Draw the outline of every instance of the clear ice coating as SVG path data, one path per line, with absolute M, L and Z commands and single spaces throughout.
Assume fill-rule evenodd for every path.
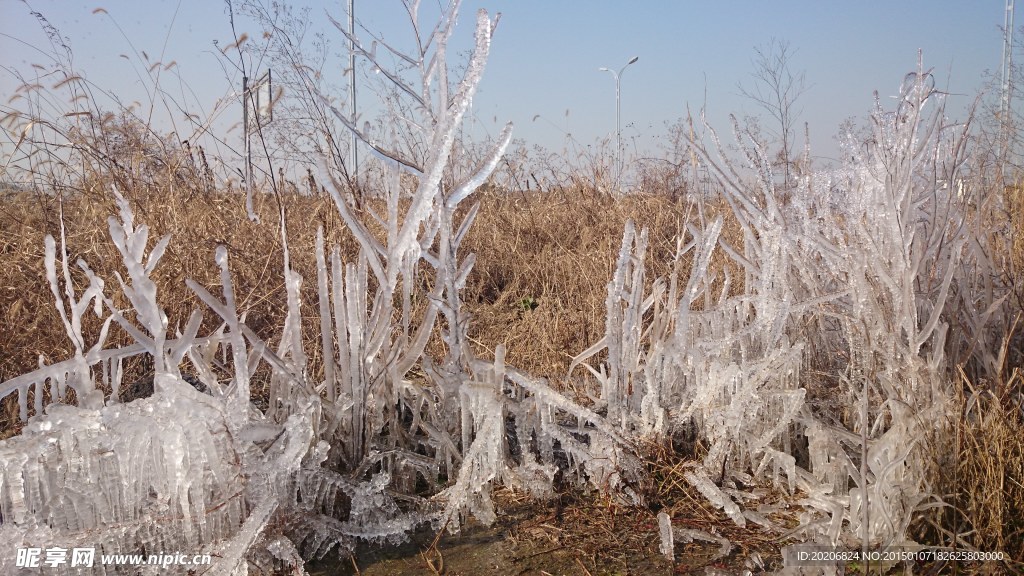
M 21 546 L 98 546 L 103 553 L 188 549 L 197 550 L 234 536 L 247 514 L 246 484 L 237 449 L 223 421 L 223 413 L 212 399 L 159 394 L 127 404 L 115 404 L 96 410 L 53 404 L 45 416 L 34 418 L 21 435 L 0 444 L 0 498 L 3 516 L 0 541 Z M 0 559 L 7 573 L 14 573 L 13 556 L 6 554 Z
M 144 553 L 186 549 L 208 551 L 218 559 L 207 574 L 242 574 L 286 567 L 301 573 L 303 561 L 358 542 L 395 543 L 423 522 L 457 531 L 470 516 L 488 524 L 498 516 L 491 493 L 499 483 L 544 498 L 553 494 L 556 476 L 640 505 L 646 477 L 637 446 L 693 429 L 709 450 L 686 470 L 685 478 L 705 499 L 740 527 L 749 522 L 779 532 L 758 486 L 769 486 L 795 510 L 801 525 L 787 535 L 813 542 L 850 545 L 906 544 L 915 513 L 940 503 L 925 479 L 926 423 L 944 423 L 951 392 L 941 382 L 949 333 L 945 311 L 955 287 L 972 281 L 960 263 L 980 250 L 962 225 L 964 205 L 955 193 L 965 131 L 945 124 L 939 95 L 926 89 L 920 74 L 906 81 L 897 112 L 875 111 L 873 144 L 850 149 L 850 163 L 831 174 L 800 174 L 793 190 L 777 190 L 769 155 L 735 123 L 739 146 L 756 177 L 752 180 L 730 162 L 711 129 L 712 149 L 691 143 L 720 179 L 736 234 L 724 234 L 725 218 L 706 214 L 682 227 L 671 275 L 651 280 L 646 273 L 648 230 L 628 221 L 607 289 L 605 335 L 573 359 L 569 372 L 583 366 L 598 394 L 594 405 L 583 404 L 507 364 L 503 345 L 490 361 L 474 356 L 460 295 L 476 259 L 459 251 L 478 209 L 457 210 L 494 169 L 512 135 L 508 125 L 469 176 L 443 185 L 456 134 L 483 74 L 495 22 L 479 12 L 473 53 L 462 77 L 453 81 L 439 64 L 456 21 L 452 11 L 420 53 L 399 57 L 419 73 L 418 83 L 393 77 L 428 131 L 423 159 L 367 141 L 390 170 L 381 189 L 384 211 L 356 210 L 325 164 L 320 169 L 336 207 L 360 248 L 352 262 L 317 233 L 314 310 L 302 310 L 302 277 L 292 268 L 286 230 L 282 224 L 286 319 L 272 346 L 247 326 L 234 291 L 226 248 L 215 250 L 222 293 L 188 282 L 202 303 L 183 330 L 171 335 L 152 275 L 171 239 L 163 237 L 149 249 L 148 229 L 115 190 L 119 216 L 109 219 L 110 237 L 124 264 L 116 284 L 132 309 L 118 310 L 109 287 L 79 260 L 87 285 L 76 286 L 64 241 L 46 238 L 44 263 L 54 302 L 71 344 L 71 358 L 0 383 L 0 398 L 16 392 L 25 432 L 0 444 L 0 542 L 7 551 L 20 546 L 98 546 L 104 553 Z M 154 394 L 147 398 L 121 402 L 123 362 L 140 354 L 152 358 Z M 675 527 L 665 512 L 657 515 L 663 555 L 673 557 L 675 541 L 710 540 L 727 556 L 732 543 L 711 533 Z M 251 405 L 251 378 L 259 372 L 270 373 L 267 409 Z M 302 318 L 317 313 L 318 350 L 304 350 Z M 135 340 L 129 347 L 106 347 L 106 334 L 114 321 Z M 814 370 L 834 376 L 833 399 L 811 385 Z M 94 343 L 85 341 L 83 318 L 91 312 L 103 325 Z M 386 61 L 358 42 L 360 54 L 382 71 Z M 841 415 L 825 413 L 822 406 L 836 398 L 850 409 Z M 973 319 L 979 327 L 998 314 L 993 302 Z M 443 339 L 444 358 L 424 354 L 434 337 Z M 182 367 L 197 375 L 205 394 L 182 378 Z M 368 136 L 335 109 L 338 120 L 366 141 Z M 204 317 L 218 320 L 219 329 L 200 335 Z M 323 359 L 323 380 L 318 380 L 309 357 Z M 0 554 L 0 569 L 11 572 L 13 557 Z M 403 188 L 402 174 L 415 176 L 415 190 Z M 428 290 L 417 281 L 424 272 L 435 280 Z M 63 403 L 73 388 L 79 406 Z M 415 496 L 425 484 L 434 496 Z
M 666 512 L 659 512 L 657 517 L 659 526 L 659 531 L 660 539 L 659 550 L 670 562 L 674 562 L 675 558 L 674 549 L 674 537 L 671 519 Z

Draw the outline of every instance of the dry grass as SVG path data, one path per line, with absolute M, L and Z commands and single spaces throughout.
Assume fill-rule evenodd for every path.
M 963 393 L 959 399 L 958 420 L 953 428 L 955 436 L 954 445 L 945 454 L 945 466 L 939 467 L 940 487 L 951 507 L 942 512 L 941 529 L 948 539 L 954 535 L 961 541 L 981 551 L 1002 551 L 1010 557 L 1018 569 L 1024 569 L 1024 376 L 1018 367 L 1005 382 L 973 384 L 961 370 Z
M 688 207 L 654 195 L 619 200 L 574 189 L 547 194 L 513 194 L 483 193 L 481 213 L 466 241 L 467 250 L 477 253 L 477 263 L 464 297 L 473 318 L 471 332 L 483 354 L 490 357 L 496 344 L 505 343 L 510 363 L 538 376 L 564 376 L 571 358 L 604 336 L 606 284 L 612 276 L 625 222 L 629 219 L 650 228 L 651 276 L 667 274 L 675 247 L 675 237 L 681 230 Z
M 475 199 L 481 202 L 481 212 L 464 245 L 464 253 L 477 253 L 477 263 L 463 297 L 473 318 L 470 331 L 477 353 L 488 358 L 499 343 L 508 345 L 508 362 L 532 374 L 557 378 L 566 374 L 570 357 L 596 342 L 604 333 L 606 284 L 611 276 L 625 221 L 631 218 L 650 229 L 651 277 L 667 273 L 675 247 L 675 239 L 691 207 L 653 195 L 620 200 L 579 191 L 505 195 L 481 190 Z M 131 197 L 137 221 L 149 225 L 151 242 L 168 233 L 174 237 L 155 275 L 171 328 L 183 325 L 199 301 L 183 284 L 187 277 L 216 291 L 220 278 L 212 257 L 218 243 L 227 246 L 240 309 L 248 310 L 247 323 L 262 337 L 273 342 L 286 313 L 277 199 L 274 195 L 257 195 L 258 224 L 247 220 L 241 195 L 226 193 L 201 194 L 163 189 L 134 191 Z M 7 273 L 0 297 L 0 318 L 11 328 L 0 333 L 0 382 L 38 367 L 39 358 L 55 363 L 72 353 L 57 313 L 43 267 L 43 237 L 48 234 L 59 237 L 62 210 L 72 267 L 82 257 L 106 283 L 118 304 L 128 305 L 116 292 L 120 259 L 109 240 L 106 220 L 116 210 L 109 195 L 79 196 L 59 204 L 53 199 L 10 194 L 0 200 L 0 268 Z M 328 197 L 282 195 L 293 267 L 305 278 L 303 289 L 304 312 L 316 315 L 316 274 L 313 248 L 318 225 L 324 228 L 328 243 L 341 243 L 343 260 L 352 261 L 356 247 Z M 305 320 L 307 349 L 313 365 L 318 366 L 319 340 L 314 319 Z M 126 381 L 143 376 L 149 367 L 140 364 L 127 367 Z M 114 328 L 111 343 L 130 343 L 128 336 Z M 0 427 L 9 430 L 15 423 L 8 408 Z M 211 314 L 201 332 L 216 328 Z M 436 348 L 431 352 L 439 357 L 444 351 Z M 86 327 L 95 333 L 99 324 Z
M 183 283 L 189 277 L 215 291 L 221 282 L 212 256 L 218 243 L 227 246 L 240 309 L 248 310 L 248 323 L 262 336 L 272 340 L 285 315 L 281 238 L 278 232 L 277 204 L 273 196 L 259 196 L 260 224 L 249 222 L 239 196 L 223 194 L 189 195 L 160 190 L 135 193 L 133 202 L 137 222 L 149 225 L 151 243 L 168 233 L 174 237 L 154 275 L 158 284 L 158 298 L 165 307 L 172 333 L 176 326 L 183 326 L 192 310 L 202 305 Z M 43 238 L 47 233 L 59 239 L 62 209 L 73 276 L 84 285 L 83 275 L 75 274 L 75 261 L 81 257 L 105 281 L 116 304 L 129 307 L 117 289 L 121 260 L 107 233 L 107 218 L 116 210 L 110 198 L 82 197 L 62 203 L 19 195 L 5 197 L 0 205 L 0 268 L 8 272 L 0 303 L 0 317 L 9 328 L 0 333 L 0 382 L 35 368 L 41 358 L 50 363 L 68 358 L 71 350 L 56 310 L 43 267 Z M 288 217 L 289 240 L 297 267 L 306 275 L 307 302 L 315 302 L 315 279 L 313 253 L 317 225 L 322 223 L 329 240 L 339 242 L 354 254 L 352 240 L 343 233 L 334 208 L 324 199 L 288 196 L 283 199 Z M 126 381 L 143 376 L 149 367 L 139 364 L 126 367 Z M 128 344 L 130 337 L 115 327 L 111 332 L 110 344 Z M 99 323 L 86 327 L 87 343 L 93 342 Z M 217 328 L 209 313 L 202 333 Z M 7 429 L 13 422 L 7 409 L 0 425 Z

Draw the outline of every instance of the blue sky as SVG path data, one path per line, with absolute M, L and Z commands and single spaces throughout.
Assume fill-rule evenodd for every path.
M 598 67 L 619 68 L 634 55 L 640 58 L 622 77 L 623 138 L 646 154 L 655 153 L 666 124 L 706 105 L 713 126 L 727 132 L 727 114 L 759 114 L 757 107 L 738 95 L 737 83 L 749 83 L 755 47 L 779 38 L 795 49 L 791 69 L 804 72 L 809 88 L 800 101 L 801 120 L 809 123 L 814 154 L 826 157 L 837 154 L 833 138 L 843 119 L 866 116 L 876 89 L 883 98 L 895 94 L 905 73 L 915 69 L 918 49 L 937 76 L 937 86 L 952 92 L 949 111 L 961 118 L 983 84 L 985 70 L 999 71 L 1004 1 L 895 0 L 734 2 L 465 0 L 455 49 L 468 47 L 477 8 L 502 13 L 484 80 L 474 106 L 478 129 L 493 132 L 506 120 L 515 122 L 515 137 L 561 151 L 567 132 L 584 145 L 614 134 L 614 81 Z M 216 54 L 215 39 L 223 46 L 233 42 L 223 2 L 203 0 L 168 0 L 85 2 L 34 0 L 30 4 L 58 28 L 74 50 L 76 68 L 98 86 L 118 94 L 123 102 L 147 102 L 139 76 L 139 59 L 119 57 L 145 51 L 152 61 L 177 62 L 181 81 L 168 74 L 163 86 L 189 107 L 210 113 L 218 99 L 231 98 L 241 79 Z M 30 64 L 46 60 L 36 48 L 49 46 L 27 6 L 19 0 L 0 0 L 0 103 L 6 103 L 17 86 L 10 68 L 31 72 Z M 399 0 L 356 0 L 356 12 L 363 25 L 398 43 L 408 38 L 408 27 Z M 293 3 L 311 6 L 311 31 L 331 31 L 324 10 L 341 19 L 345 0 Z M 259 37 L 259 27 L 239 16 L 237 30 Z M 225 127 L 238 106 L 227 108 L 220 121 Z M 341 36 L 332 33 L 336 50 L 341 48 Z M 438 1 L 424 0 L 425 13 Z M 93 13 L 100 6 L 108 13 Z

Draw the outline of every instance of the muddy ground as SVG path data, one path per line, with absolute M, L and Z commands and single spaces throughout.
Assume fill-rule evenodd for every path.
M 313 576 L 382 576 L 443 574 L 448 576 L 605 575 L 741 574 L 748 566 L 761 573 L 751 556 L 761 560 L 765 569 L 781 568 L 781 557 L 773 561 L 773 552 L 758 538 L 760 552 L 734 543 L 730 555 L 721 559 L 719 545 L 708 543 L 676 543 L 676 562 L 672 563 L 659 552 L 659 537 L 656 513 L 650 510 L 622 507 L 594 496 L 563 495 L 553 501 L 537 503 L 507 493 L 498 498 L 498 521 L 491 527 L 470 524 L 457 535 L 421 530 L 404 546 L 388 548 L 361 547 L 354 555 L 339 559 L 332 553 L 326 560 L 308 565 L 307 570 Z M 691 527 L 715 533 L 718 529 L 695 521 Z

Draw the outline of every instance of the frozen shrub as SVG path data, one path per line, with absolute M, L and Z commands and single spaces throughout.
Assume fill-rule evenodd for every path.
M 152 275 L 171 239 L 166 236 L 149 249 L 148 227 L 136 223 L 129 202 L 115 191 L 120 216 L 108 226 L 126 273 L 117 282 L 131 309 L 120 310 L 85 262 L 78 262 L 90 285 L 78 295 L 62 249 L 62 296 L 55 241 L 48 239 L 46 265 L 56 304 L 75 349 L 74 358 L 2 383 L 0 397 L 17 391 L 26 418 L 28 390 L 35 394 L 35 414 L 25 436 L 0 445 L 4 497 L 0 501 L 5 533 L 25 544 L 73 543 L 83 527 L 100 534 L 106 552 L 199 548 L 219 557 L 210 574 L 244 573 L 246 562 L 263 569 L 300 568 L 301 558 L 321 557 L 337 545 L 351 550 L 357 540 L 393 544 L 426 520 L 456 530 L 469 514 L 486 523 L 496 518 L 490 490 L 495 482 L 519 488 L 541 498 L 551 494 L 558 465 L 565 468 L 567 478 L 641 503 L 642 466 L 636 456 L 631 431 L 640 395 L 622 385 L 622 377 L 636 368 L 637 338 L 623 340 L 621 358 L 626 362 L 607 385 L 608 407 L 627 407 L 606 417 L 505 364 L 501 346 L 492 363 L 475 358 L 468 346 L 467 323 L 460 296 L 475 259 L 458 251 L 478 211 L 475 205 L 456 218 L 458 206 L 492 173 L 512 135 L 508 125 L 475 170 L 458 179 L 447 173 L 456 133 L 482 76 L 494 24 L 482 10 L 477 16 L 474 49 L 463 76 L 451 87 L 444 54 L 458 14 L 455 2 L 417 54 L 404 56 L 420 86 L 413 90 L 398 71 L 385 75 L 413 100 L 425 133 L 425 157 L 409 158 L 376 143 L 374 150 L 387 171 L 380 194 L 386 211 L 355 210 L 325 167 L 322 172 L 339 213 L 360 246 L 354 262 L 343 262 L 339 248 L 327 246 L 321 231 L 315 247 L 318 324 L 324 380 L 316 382 L 302 338 L 301 276 L 293 269 L 283 215 L 281 233 L 287 313 L 274 347 L 248 327 L 235 295 L 225 246 L 216 248 L 221 296 L 188 279 L 186 284 L 222 324 L 212 334 L 200 335 L 203 312 L 194 312 L 183 330 L 171 335 Z M 622 258 L 636 265 L 614 282 L 634 298 L 611 324 L 636 325 L 642 304 L 644 234 L 639 235 L 635 258 L 625 244 Z M 153 396 L 120 405 L 123 360 L 140 354 L 150 356 L 154 367 Z M 261 370 L 271 375 L 266 411 L 251 405 L 251 378 Z M 81 318 L 91 308 L 104 321 L 99 341 L 88 347 L 82 337 Z M 122 348 L 103 348 L 108 327 L 115 321 L 136 343 Z M 64 399 L 66 385 L 75 389 L 79 407 L 52 405 L 44 415 L 43 386 L 50 382 L 52 402 Z M 433 361 L 423 351 L 439 333 L 445 356 Z M 449 485 L 428 502 L 415 493 L 423 483 L 435 491 L 447 477 Z M 181 377 L 184 363 L 210 394 L 202 394 Z M 73 501 L 72 509 L 46 507 L 45 497 Z M 106 407 L 97 379 L 113 390 Z M 418 32 L 416 2 L 407 7 Z M 76 472 L 64 483 L 60 471 L 70 467 Z M 403 508 L 390 493 L 405 492 Z M 414 366 L 425 376 L 409 377 Z M 377 65 L 373 51 L 361 51 Z
M 794 497 L 803 508 L 801 527 L 789 534 L 824 543 L 871 546 L 905 544 L 911 522 L 925 509 L 943 504 L 929 482 L 928 452 L 944 432 L 952 396 L 946 375 L 948 304 L 954 299 L 952 285 L 970 283 L 970 268 L 963 265 L 968 236 L 965 208 L 952 183 L 961 179 L 967 125 L 949 124 L 929 73 L 907 75 L 892 113 L 878 106 L 872 116 L 873 138 L 866 147 L 851 147 L 849 164 L 836 171 L 803 176 L 785 195 L 777 190 L 771 161 L 752 136 L 733 123 L 745 166 L 739 167 L 723 154 L 714 129 L 707 129 L 713 146 L 692 143 L 722 184 L 724 198 L 742 231 L 742 246 L 733 246 L 720 235 L 722 220 L 687 225 L 687 237 L 679 239 L 678 259 L 692 251 L 689 275 L 654 280 L 648 293 L 643 293 L 645 235 L 628 223 L 614 276 L 608 287 L 606 335 L 574 360 L 574 366 L 606 348 L 608 357 L 600 367 L 588 366 L 601 388 L 601 407 L 628 436 L 664 437 L 695 426 L 709 447 L 698 468 L 685 473 L 688 481 L 739 526 L 758 517 L 734 499 L 735 488 L 761 478 Z M 838 387 L 824 387 L 808 376 L 807 365 L 827 368 Z M 743 270 L 743 292 L 731 295 L 729 270 Z M 718 278 L 708 264 L 716 251 L 729 259 Z M 836 415 L 833 404 L 848 405 L 852 410 Z M 823 351 L 845 361 L 819 361 Z

